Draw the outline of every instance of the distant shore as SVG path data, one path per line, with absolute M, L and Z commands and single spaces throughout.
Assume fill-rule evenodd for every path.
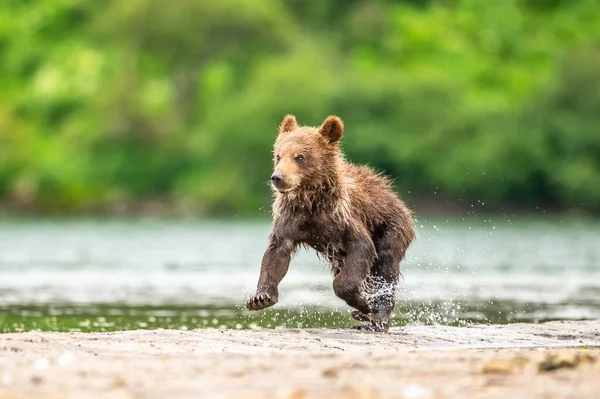
M 153 199 L 140 199 L 132 201 L 102 204 L 92 207 L 43 209 L 30 204 L 22 204 L 4 201 L 0 201 L 0 217 L 23 218 L 68 218 L 77 219 L 96 218 L 109 219 L 113 218 L 188 219 L 209 219 L 216 218 L 220 220 L 234 219 L 251 220 L 270 220 L 270 201 L 267 194 L 264 206 L 259 210 L 241 213 L 231 209 L 218 212 L 209 211 L 196 204 L 185 203 L 181 204 L 167 198 Z M 585 207 L 563 207 L 545 204 L 540 204 L 527 206 L 520 204 L 487 205 L 479 201 L 459 200 L 438 196 L 431 195 L 416 197 L 404 198 L 408 206 L 417 216 L 430 217 L 457 217 L 476 218 L 477 216 L 496 217 L 508 216 L 512 217 L 535 218 L 552 216 L 573 220 L 597 219 L 600 214 L 592 212 Z
M 482 325 L 470 327 L 414 326 L 392 329 L 389 334 L 358 333 L 352 330 L 287 329 L 277 330 L 144 330 L 109 333 L 57 333 L 37 332 L 0 334 L 0 398 L 162 398 L 166 397 L 261 398 L 473 398 L 529 397 L 596 398 L 600 389 L 600 321 L 570 321 L 538 324 Z

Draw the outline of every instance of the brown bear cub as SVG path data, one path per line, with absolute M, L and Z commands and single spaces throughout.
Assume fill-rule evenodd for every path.
M 329 116 L 319 128 L 299 126 L 294 116 L 287 115 L 281 124 L 274 148 L 274 172 L 270 180 L 275 193 L 273 208 L 273 224 L 268 246 L 263 258 L 256 295 L 247 301 L 248 310 L 260 310 L 278 303 L 278 285 L 287 273 L 291 256 L 299 246 L 311 247 L 330 262 L 334 276 L 333 287 L 335 294 L 356 310 L 351 315 L 364 323 L 356 328 L 368 331 L 388 331 L 390 316 L 395 304 L 395 293 L 400 273 L 400 263 L 415 235 L 411 213 L 404 203 L 392 192 L 390 181 L 366 166 L 358 166 L 345 162 L 339 146 L 344 127 L 339 117 Z

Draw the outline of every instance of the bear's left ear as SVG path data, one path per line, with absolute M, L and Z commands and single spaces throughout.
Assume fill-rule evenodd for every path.
M 296 129 L 297 127 L 297 122 L 295 116 L 287 114 L 284 118 L 280 126 L 279 131 L 280 135 L 282 133 L 290 132 Z
M 342 138 L 344 126 L 342 121 L 339 117 L 335 116 L 329 116 L 318 129 L 318 133 L 325 137 L 329 143 L 335 143 L 337 142 Z

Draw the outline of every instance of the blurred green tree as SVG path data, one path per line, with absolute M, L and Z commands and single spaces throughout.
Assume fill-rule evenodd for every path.
M 73 212 L 108 209 L 157 201 L 205 215 L 233 214 L 248 215 L 267 212 L 270 194 L 266 185 L 271 167 L 271 149 L 281 117 L 294 112 L 302 124 L 317 125 L 329 114 L 337 114 L 346 121 L 345 149 L 351 161 L 366 162 L 392 176 L 401 193 L 415 200 L 432 196 L 470 204 L 478 201 L 490 205 L 577 207 L 600 213 L 600 23 L 600 5 L 597 0 L 509 0 L 495 3 L 485 0 L 335 0 L 318 2 L 306 0 L 180 0 L 167 4 L 157 0 L 118 1 L 66 0 L 6 0 L 0 4 L 0 203 L 38 212 Z

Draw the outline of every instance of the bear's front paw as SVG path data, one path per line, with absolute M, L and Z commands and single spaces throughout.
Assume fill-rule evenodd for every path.
M 277 298 L 274 297 L 266 293 L 261 293 L 256 295 L 248 300 L 246 306 L 248 310 L 261 310 L 272 306 L 277 303 Z

